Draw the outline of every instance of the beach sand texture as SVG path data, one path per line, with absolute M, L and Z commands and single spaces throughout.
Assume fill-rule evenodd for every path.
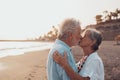
M 29 52 L 26 54 L 14 56 L 9 56 L 2 58 L 0 58 L 0 80 L 47 80 L 46 71 L 46 62 L 49 50 L 48 48 L 47 50 L 37 51 Z M 120 78 L 120 66 L 119 68 L 120 64 L 120 45 L 115 45 L 115 42 L 113 41 L 103 41 L 103 42 L 99 51 L 98 51 L 100 55 L 103 60 L 105 68 L 105 80 L 119 80 Z M 76 61 L 78 61 L 81 57 L 82 54 L 80 48 L 76 48 L 74 46 L 72 51 Z
M 22 55 L 16 56 L 10 56 L 2 58 L 0 58 L 0 80 L 47 80 L 45 68 L 46 62 L 47 57 L 48 53 L 49 50 L 44 50 L 42 51 L 35 51 L 27 53 Z

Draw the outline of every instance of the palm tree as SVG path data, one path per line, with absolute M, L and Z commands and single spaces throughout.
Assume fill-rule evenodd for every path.
M 118 15 L 116 12 L 110 12 L 110 14 L 112 18 L 113 19 L 117 19 Z
M 103 10 L 103 21 L 106 21 L 109 15 L 109 13 L 106 9 L 104 12 Z
M 54 26 L 52 26 L 52 31 L 51 29 L 52 33 L 52 40 L 55 40 L 57 37 L 58 33 L 58 29 Z
M 106 21 L 111 21 L 112 20 L 112 16 L 109 14 L 107 15 L 106 15 L 105 19 L 106 17 Z
M 120 18 L 120 9 L 117 8 L 115 11 L 118 15 L 118 18 Z
M 102 22 L 102 15 L 96 15 L 95 18 L 96 18 L 96 22 L 97 24 Z

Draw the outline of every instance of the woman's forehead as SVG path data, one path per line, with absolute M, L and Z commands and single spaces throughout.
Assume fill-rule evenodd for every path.
M 81 35 L 82 37 L 86 37 L 84 36 L 90 34 L 90 31 L 89 30 L 85 30 Z

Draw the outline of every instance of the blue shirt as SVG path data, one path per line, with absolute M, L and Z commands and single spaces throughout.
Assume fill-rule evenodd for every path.
M 62 56 L 65 50 L 65 52 L 67 52 L 68 61 L 70 65 L 75 72 L 77 72 L 77 69 L 75 61 L 71 52 L 71 50 L 69 46 L 67 44 L 60 40 L 56 39 L 56 40 L 51 49 L 48 55 L 47 66 L 47 76 L 48 80 L 70 80 L 65 71 L 60 65 L 59 67 L 59 63 L 58 65 L 53 59 L 53 56 L 52 56 L 55 50 L 56 51 L 57 50 Z
M 104 68 L 103 63 L 101 59 L 98 55 L 97 52 L 93 52 L 95 53 L 90 54 L 84 64 L 82 68 L 81 69 L 80 73 L 79 74 L 83 77 L 90 77 L 90 80 L 104 80 Z

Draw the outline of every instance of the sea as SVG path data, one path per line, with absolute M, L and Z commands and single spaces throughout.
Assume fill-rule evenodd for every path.
M 53 43 L 54 42 L 0 42 L 0 59 L 1 57 L 12 56 L 24 54 L 27 52 L 41 50 L 48 49 L 52 47 Z

